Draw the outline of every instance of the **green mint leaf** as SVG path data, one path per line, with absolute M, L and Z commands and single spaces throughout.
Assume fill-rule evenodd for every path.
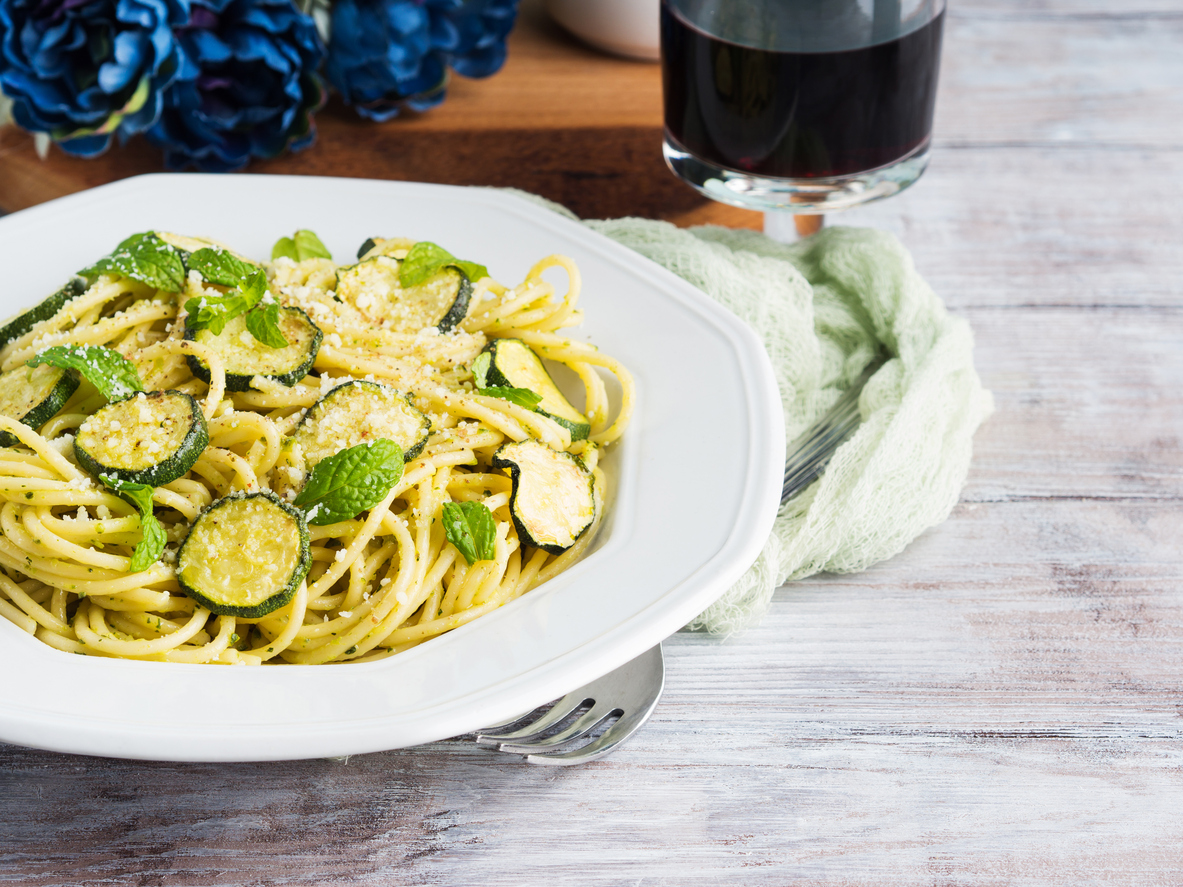
M 489 276 L 488 269 L 483 265 L 467 261 L 462 261 L 459 260 L 448 263 L 457 268 L 464 273 L 469 280 L 474 283 L 484 277 Z
M 493 397 L 507 400 L 517 405 L 533 410 L 542 401 L 542 396 L 529 389 L 503 386 L 477 388 L 476 394 Z
M 188 269 L 197 271 L 207 283 L 229 287 L 239 287 L 243 280 L 257 273 L 262 273 L 258 267 L 242 261 L 228 251 L 218 247 L 201 248 L 190 255 L 187 262 Z
M 251 306 L 241 293 L 236 293 L 225 296 L 204 296 L 187 300 L 185 304 L 185 309 L 189 316 L 186 322 L 187 326 L 195 330 L 208 329 L 216 335 L 220 335 L 229 320 L 249 310 Z
M 161 291 L 170 292 L 182 292 L 185 279 L 185 269 L 175 249 L 151 232 L 145 232 L 130 236 L 120 243 L 113 252 L 79 274 L 92 280 L 100 274 L 115 274 L 142 282 Z
M 141 514 L 152 512 L 153 505 L 152 498 L 154 488 L 150 485 L 123 480 L 111 474 L 101 473 L 98 478 L 109 488 L 118 493 L 134 505 Z
M 488 383 L 487 376 L 491 363 L 492 356 L 490 352 L 486 351 L 479 354 L 472 364 L 471 369 L 477 387 L 481 389 L 486 388 Z
M 135 548 L 129 564 L 129 569 L 132 573 L 145 571 L 159 560 L 167 542 L 167 534 L 152 513 L 149 512 L 141 515 L 142 538 Z
M 136 507 L 140 514 L 142 537 L 136 545 L 129 566 L 129 571 L 133 573 L 142 572 L 157 562 L 163 552 L 167 539 L 166 532 L 154 516 L 152 497 L 154 488 L 146 484 L 124 481 L 111 475 L 100 474 L 99 479 L 108 487 L 118 493 Z
M 472 501 L 459 503 L 453 502 L 445 503 L 443 507 L 443 524 L 447 539 L 458 549 L 470 566 L 480 560 L 492 560 L 495 556 L 496 523 L 489 509 L 483 503 Z
M 273 246 L 271 254 L 272 261 L 281 258 L 286 258 L 299 262 L 297 248 L 293 237 L 280 237 Z
M 44 349 L 27 362 L 27 366 L 34 367 L 43 364 L 78 371 L 89 381 L 109 400 L 114 400 L 145 390 L 136 367 L 118 352 L 101 346 L 87 345 L 58 345 Z
M 428 279 L 440 268 L 454 260 L 454 256 L 447 251 L 433 243 L 422 241 L 414 244 L 400 265 L 399 272 L 400 284 L 404 287 L 414 286 Z
M 472 282 L 489 275 L 486 266 L 459 260 L 446 250 L 431 242 L 421 241 L 414 245 L 400 264 L 399 281 L 402 287 L 414 286 L 427 280 L 443 267 L 450 265 L 459 268 Z
M 294 242 L 299 262 L 309 258 L 321 258 L 332 259 L 331 253 L 315 233 L 307 229 L 300 229 L 295 233 Z
M 289 344 L 278 325 L 280 307 L 279 303 L 272 300 L 247 314 L 246 319 L 246 326 L 251 335 L 260 342 L 272 348 L 283 348 Z
M 369 443 L 362 443 L 341 451 L 317 463 L 310 474 L 304 487 L 294 501 L 295 505 L 305 509 L 308 522 L 315 525 L 325 525 L 352 518 L 379 503 L 399 481 L 403 473 L 404 459 L 401 448 L 392 440 L 382 438 Z
M 255 307 L 268 292 L 266 274 L 262 269 L 254 268 L 251 273 L 238 283 L 238 288 L 242 295 L 248 310 Z
M 272 248 L 272 261 L 283 256 L 297 262 L 312 258 L 321 258 L 332 259 L 331 253 L 315 233 L 307 229 L 296 230 L 294 237 L 281 237 Z

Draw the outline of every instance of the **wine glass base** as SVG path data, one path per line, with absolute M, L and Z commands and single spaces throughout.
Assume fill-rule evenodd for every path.
M 928 163 L 930 141 L 926 142 L 909 154 L 890 164 L 872 170 L 844 176 L 808 178 L 774 178 L 757 176 L 717 166 L 702 160 L 685 150 L 666 132 L 662 150 L 667 164 L 674 173 L 708 197 L 720 202 L 756 211 L 779 211 L 798 214 L 822 214 L 850 208 L 897 194 L 911 185 L 920 177 Z

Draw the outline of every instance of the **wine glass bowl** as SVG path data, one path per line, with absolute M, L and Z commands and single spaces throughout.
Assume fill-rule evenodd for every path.
M 678 176 L 714 200 L 750 209 L 815 214 L 848 208 L 898 193 L 919 179 L 929 158 L 944 14 L 944 0 L 661 0 L 661 29 L 666 162 Z

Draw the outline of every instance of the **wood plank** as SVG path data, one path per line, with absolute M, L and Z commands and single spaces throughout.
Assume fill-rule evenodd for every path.
M 721 221 L 736 214 L 751 228 L 763 224 L 761 215 L 723 207 L 724 216 L 710 217 L 715 205 L 670 174 L 662 159 L 660 131 L 651 127 L 587 127 L 564 129 L 468 131 L 402 130 L 398 123 L 374 125 L 337 109 L 321 114 L 317 147 L 297 154 L 251 164 L 250 173 L 356 177 L 519 188 L 562 203 L 584 218 L 605 218 L 635 215 L 673 220 L 683 216 Z M 139 140 L 93 161 L 67 157 L 55 148 L 44 163 L 35 157 L 31 137 L 9 128 L 0 131 L 0 151 L 9 150 L 8 161 L 0 170 L 0 207 L 13 211 L 56 197 L 145 172 L 164 171 L 154 148 Z
M 1183 339 L 1183 312 L 1178 306 L 1157 311 L 1098 308 L 1084 311 L 1049 308 L 972 308 L 963 312 L 974 328 L 977 345 L 975 365 L 996 400 L 996 412 L 975 437 L 974 469 L 962 499 L 975 502 L 1025 497 L 1183 499 Z
M 1183 520 L 1177 503 L 1033 501 L 959 505 L 949 521 L 921 536 L 903 555 L 854 576 L 823 576 L 792 584 L 777 593 L 777 606 L 749 638 L 719 648 L 723 661 L 709 674 L 693 652 L 683 653 L 698 703 L 764 713 L 771 724 L 796 736 L 960 734 L 992 738 L 1059 737 L 1086 740 L 1183 738 L 1177 712 L 1183 660 L 1183 560 L 1176 542 Z M 688 644 L 699 650 L 715 649 L 713 642 L 697 636 Z M 751 655 L 748 644 L 768 647 L 760 657 Z M 775 698 L 789 703 L 773 711 Z
M 1132 2 L 1117 4 L 1104 0 L 1029 0 L 1019 3 L 1014 0 L 957 0 L 954 9 L 959 13 L 967 13 L 979 16 L 1003 16 L 1015 20 L 1054 17 L 1062 18 L 1123 19 L 1180 18 L 1183 14 L 1176 0 L 1136 0 Z
M 996 17 L 953 2 L 949 8 L 935 127 L 936 143 L 984 145 L 1073 144 L 1182 149 L 1183 141 L 1183 55 L 1183 9 L 1170 16 L 1073 17 L 1059 14 L 1032 16 L 1028 10 Z
M 909 247 L 922 274 L 946 301 L 959 308 L 1007 305 L 1125 306 L 1132 310 L 1174 308 L 1183 303 L 1183 252 L 1178 247 L 1178 232 L 1183 231 L 1183 204 L 1160 182 L 1183 181 L 1183 151 L 1113 151 L 1084 147 L 1040 148 L 937 148 L 927 172 L 915 186 L 897 197 L 829 217 L 826 223 L 864 225 L 892 231 Z M 1123 182 L 1137 200 L 1114 199 L 1113 182 Z
M 491 763 L 476 751 L 451 748 L 445 762 L 421 753 L 371 756 L 342 768 L 322 762 L 263 768 L 219 767 L 182 774 L 166 767 L 118 767 L 118 773 L 68 772 L 16 762 L 41 779 L 43 805 L 51 796 L 63 819 L 31 818 L 20 858 L 23 885 L 112 883 L 293 885 L 314 883 L 367 885 L 465 883 L 508 885 L 557 880 L 574 884 L 637 883 L 717 884 L 1176 885 L 1172 845 L 1181 835 L 1173 810 L 1177 749 L 1162 741 L 1146 741 L 1136 750 L 1114 744 L 1095 757 L 1080 757 L 1064 742 L 879 741 L 780 743 L 770 731 L 764 749 L 739 748 L 725 761 L 693 767 L 639 767 L 637 757 L 562 774 Z M 160 804 L 141 805 L 136 796 L 150 786 L 187 814 L 183 824 Z M 697 748 L 670 748 L 698 759 L 707 743 L 728 745 L 727 737 L 707 735 Z M 1064 772 L 1090 770 L 1075 792 L 1060 789 Z M 961 775 L 972 767 L 982 773 L 982 784 L 965 784 Z M 836 807 L 834 796 L 852 797 L 858 806 Z M 1120 844 L 1125 865 L 1114 864 L 1114 841 Z M 43 829 L 60 821 L 56 841 Z

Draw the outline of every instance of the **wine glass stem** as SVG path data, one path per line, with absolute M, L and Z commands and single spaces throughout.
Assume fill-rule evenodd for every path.
M 782 242 L 789 243 L 806 238 L 820 231 L 824 224 L 824 214 L 795 214 L 780 210 L 769 210 L 765 212 L 764 227 L 764 233 L 773 239 Z
M 820 231 L 824 224 L 824 215 L 820 214 L 815 215 L 797 214 L 793 217 L 798 237 L 803 238 L 813 235 Z

